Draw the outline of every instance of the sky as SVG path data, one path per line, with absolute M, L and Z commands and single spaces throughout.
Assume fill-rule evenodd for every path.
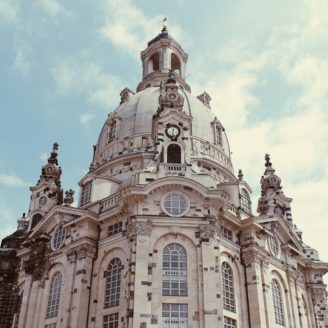
M 212 97 L 212 109 L 224 125 L 229 139 L 235 172 L 241 167 L 245 179 L 253 190 L 252 200 L 255 213 L 259 195 L 260 179 L 264 171 L 264 155 L 269 152 L 276 173 L 281 177 L 284 195 L 293 198 L 292 209 L 294 223 L 302 230 L 304 242 L 319 250 L 321 259 L 328 262 L 328 216 L 327 212 L 328 190 L 328 0 L 277 0 L 273 1 L 253 0 L 220 1 L 172 0 L 163 1 L 101 0 L 96 1 L 76 0 L 67 1 L 53 0 L 0 0 L 0 218 L 1 224 L 0 239 L 14 231 L 17 219 L 28 211 L 30 192 L 29 187 L 35 184 L 55 142 L 59 143 L 59 162 L 63 170 L 62 183 L 64 190 L 74 189 L 78 195 L 78 182 L 87 171 L 92 158 L 92 148 L 109 113 L 117 107 L 120 100 L 119 93 L 126 86 L 134 91 L 141 78 L 140 51 L 146 48 L 147 42 L 160 32 L 163 17 L 167 17 L 169 33 L 178 41 L 189 55 L 186 78 L 195 96 L 205 91 Z

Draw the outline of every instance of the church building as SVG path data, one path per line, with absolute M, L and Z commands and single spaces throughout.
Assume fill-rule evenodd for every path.
M 211 96 L 205 92 L 195 98 L 185 79 L 188 56 L 179 43 L 170 36 L 165 25 L 160 34 L 150 41 L 141 54 L 143 74 L 135 92 L 128 88 L 121 90 L 119 106 L 109 114 L 99 134 L 88 173 L 79 180 L 80 194 L 75 208 L 73 190 L 62 191 L 61 185 L 60 150 L 56 142 L 47 163 L 42 167 L 40 180 L 30 188 L 31 196 L 28 213 L 18 220 L 17 231 L 3 239 L 0 250 L 0 328 L 275 328 L 328 328 L 328 318 L 326 287 L 322 277 L 328 270 L 328 263 L 320 262 L 317 251 L 302 242 L 302 232 L 294 225 L 291 209 L 292 199 L 283 194 L 281 178 L 275 173 L 269 154 L 265 155 L 263 172 L 259 172 L 261 195 L 256 205 L 251 203 L 251 188 L 244 178 L 241 170 L 236 174 L 233 168 L 228 138 L 223 124 L 211 108 Z

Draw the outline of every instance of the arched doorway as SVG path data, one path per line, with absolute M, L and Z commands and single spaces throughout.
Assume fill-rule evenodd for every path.
M 170 144 L 167 149 L 167 163 L 181 163 L 181 148 L 179 145 L 175 144 Z

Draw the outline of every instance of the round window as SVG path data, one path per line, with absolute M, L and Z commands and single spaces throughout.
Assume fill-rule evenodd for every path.
M 181 216 L 185 214 L 186 214 L 189 209 L 190 203 L 189 205 L 189 201 L 187 198 L 183 193 L 177 192 L 173 192 L 166 194 L 162 199 L 161 205 L 165 213 L 171 216 Z
M 39 198 L 39 204 L 41 207 L 46 205 L 47 201 L 47 197 L 43 196 Z
M 53 250 L 57 250 L 61 248 L 65 240 L 66 235 L 66 231 L 62 225 L 58 227 L 57 228 L 53 236 L 52 243 L 52 248 Z

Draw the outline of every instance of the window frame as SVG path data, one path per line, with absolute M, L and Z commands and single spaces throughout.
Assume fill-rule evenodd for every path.
M 118 328 L 119 326 L 119 313 L 117 312 L 113 313 L 111 313 L 103 316 L 103 328 Z M 105 322 L 105 319 L 107 319 L 109 320 Z
M 91 203 L 92 190 L 93 188 L 92 184 L 92 180 L 89 181 L 82 185 L 81 191 L 80 202 L 80 206 L 82 207 L 90 203 Z
M 188 258 L 187 253 L 185 247 L 180 244 L 176 243 L 170 243 L 164 247 L 162 257 L 162 296 L 187 297 L 188 295 Z
M 59 312 L 60 301 L 61 293 L 63 282 L 63 275 L 61 271 L 57 271 L 53 274 L 52 278 L 50 282 L 48 298 L 46 313 L 46 319 L 57 317 Z
M 230 311 L 231 312 L 236 313 L 236 306 L 235 287 L 233 271 L 233 270 L 231 266 L 228 262 L 224 261 L 221 265 L 222 283 L 222 301 L 224 310 Z
M 186 303 L 162 303 L 162 328 L 177 328 L 175 327 L 184 328 L 188 328 L 188 304 Z M 174 316 L 173 313 L 177 313 L 178 315 L 179 316 Z M 168 314 L 168 316 L 167 316 L 163 314 Z M 166 323 L 165 320 L 169 320 Z M 169 319 L 164 319 L 164 318 L 168 318 Z M 181 318 L 185 318 L 186 319 L 181 319 Z
M 237 320 L 227 316 L 224 316 L 224 328 L 237 328 Z
M 123 230 L 123 225 L 122 221 L 118 221 L 120 222 L 117 222 L 108 226 L 108 237 L 111 237 L 116 235 L 122 232 Z
M 251 202 L 249 193 L 243 188 L 242 188 L 240 192 L 240 205 L 241 209 L 250 214 L 252 213 Z
M 105 309 L 112 308 L 116 307 L 120 305 L 121 287 L 123 266 L 121 261 L 117 256 L 110 261 L 104 274 L 105 279 L 104 302 L 103 308 Z
M 63 224 L 61 224 L 57 226 L 53 234 L 51 241 L 51 247 L 53 251 L 56 251 L 60 249 L 64 245 L 66 237 L 66 230 L 63 226 Z
M 174 217 L 180 217 L 186 215 L 190 208 L 190 202 L 188 198 L 184 193 L 177 191 L 173 191 L 168 193 L 167 193 L 162 197 L 161 202 L 161 207 L 164 212 L 169 216 Z M 177 200 L 171 199 L 175 196 L 179 196 L 179 202 L 178 207 L 174 207 L 174 202 L 177 202 Z M 185 208 L 181 210 L 181 200 L 182 198 L 185 203 Z M 174 209 L 176 209 L 179 211 L 176 213 L 174 213 Z M 169 201 L 170 202 L 171 202 L 170 206 L 167 206 Z M 170 197 L 172 198 L 170 199 L 168 198 Z M 172 212 L 169 211 L 171 210 Z
M 284 305 L 281 286 L 279 282 L 276 278 L 273 278 L 271 282 L 272 294 L 272 300 L 274 313 L 275 323 L 284 327 L 286 326 L 286 321 L 284 311 Z

